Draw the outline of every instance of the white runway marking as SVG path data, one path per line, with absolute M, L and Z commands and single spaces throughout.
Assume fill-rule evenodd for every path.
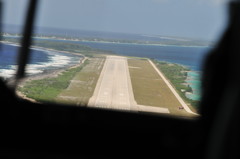
M 90 99 L 89 104 L 90 105 L 94 107 L 101 107 L 115 109 L 119 109 L 130 110 L 130 104 L 131 106 L 129 93 L 127 75 L 128 77 L 128 68 L 127 59 L 124 57 L 112 56 L 108 56 L 104 65 L 101 75 L 97 84 L 98 85 L 95 90 L 93 97 Z

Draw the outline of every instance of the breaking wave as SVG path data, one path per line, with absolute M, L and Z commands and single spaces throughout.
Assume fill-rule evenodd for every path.
M 47 70 L 52 70 L 70 66 L 79 63 L 79 61 L 81 57 L 76 58 L 77 55 L 68 54 L 60 53 L 56 51 L 50 51 L 42 49 L 36 48 L 38 49 L 33 48 L 35 49 L 31 49 L 32 53 L 32 55 L 31 59 L 29 63 L 26 67 L 26 73 L 27 75 L 31 75 L 43 73 Z M 0 77 L 4 78 L 5 79 L 13 77 L 16 73 L 17 67 L 15 60 L 14 62 L 9 61 L 8 63 L 2 64 L 0 66 Z M 14 53 L 10 52 L 15 55 L 12 56 L 11 57 L 16 59 L 16 52 Z M 1 58 L 7 58 L 7 56 L 1 55 Z M 16 45 L 11 45 L 11 47 L 19 47 Z M 17 50 L 15 49 L 11 50 L 7 50 L 7 52 L 12 51 Z M 8 54 L 7 53 L 9 59 L 9 52 Z M 1 60 L 4 61 L 4 59 Z

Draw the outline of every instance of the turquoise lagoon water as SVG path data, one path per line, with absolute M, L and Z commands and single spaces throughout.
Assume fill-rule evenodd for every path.
M 201 97 L 201 72 L 194 71 L 190 71 L 189 73 L 188 71 L 188 77 L 186 81 L 187 85 L 188 83 L 191 88 L 192 88 L 193 92 L 194 93 L 186 93 L 187 98 L 194 100 L 195 100 L 199 101 Z

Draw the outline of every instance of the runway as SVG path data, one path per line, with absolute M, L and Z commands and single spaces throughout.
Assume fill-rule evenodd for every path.
M 116 56 L 107 56 L 106 60 L 99 78 L 93 95 L 90 99 L 87 106 L 92 107 L 99 108 L 114 109 L 126 111 L 133 111 L 137 112 L 139 111 L 150 112 L 165 113 L 169 113 L 169 110 L 166 108 L 153 107 L 140 105 L 137 104 L 134 98 L 130 76 L 129 72 L 127 59 L 126 57 Z
M 126 57 L 114 56 L 108 56 L 106 60 L 101 74 L 96 87 L 94 93 L 93 97 L 90 100 L 88 105 L 94 107 L 107 108 L 114 109 L 127 110 L 131 110 L 131 106 L 135 105 L 131 88 L 129 89 L 129 85 L 131 87 L 131 82 L 129 76 L 128 68 L 127 59 Z

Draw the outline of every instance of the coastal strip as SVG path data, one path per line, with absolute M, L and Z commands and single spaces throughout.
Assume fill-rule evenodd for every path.
M 44 76 L 50 72 L 51 72 L 63 69 L 65 70 L 70 67 L 72 66 L 76 66 L 80 63 L 81 64 L 83 60 L 87 57 L 86 56 L 82 54 L 69 51 L 62 51 L 54 49 L 35 46 L 31 46 L 31 50 L 36 50 L 32 55 L 33 61 L 36 60 L 34 61 L 36 62 L 27 64 L 26 68 L 26 72 L 27 76 L 31 76 L 31 77 L 35 76 L 39 76 L 43 75 Z M 8 68 L 4 68 L 0 69 L 0 76 L 6 80 L 10 80 L 13 79 L 17 68 L 17 65 L 14 63 L 8 63 Z M 43 60 L 37 61 L 39 60 L 35 58 L 43 55 L 42 54 L 36 54 L 40 52 L 36 52 L 36 51 L 40 51 L 48 55 Z M 20 47 L 17 43 L 1 41 L 0 42 L 6 45 L 8 45 L 16 47 Z M 15 52 L 16 56 L 18 51 L 16 48 Z M 79 56 L 79 61 L 78 59 Z
M 58 102 L 55 100 L 59 93 L 60 93 L 69 86 L 70 81 L 71 81 L 76 74 L 77 73 L 82 70 L 87 63 L 87 61 L 83 62 L 85 63 L 80 64 L 77 66 L 72 66 L 67 68 L 63 68 L 59 70 L 53 71 L 54 72 L 51 71 L 47 74 L 43 74 L 34 76 L 30 76 L 23 79 L 22 79 L 18 85 L 17 90 L 17 96 L 18 94 L 20 98 L 23 98 L 29 100 L 29 98 L 41 103 L 50 102 Z
M 36 46 L 32 45 L 30 49 L 42 51 L 48 51 L 61 53 L 70 54 L 74 55 L 81 56 L 85 57 L 86 56 L 80 53 L 76 53 L 68 51 L 63 51 L 50 48 L 43 47 L 39 46 Z M 8 45 L 17 46 L 15 47 L 20 47 L 20 44 L 19 44 L 15 42 L 4 41 L 0 41 L 0 43 Z
M 161 71 L 160 73 L 160 71 L 151 60 L 148 59 L 149 62 L 160 76 L 164 81 L 169 88 L 175 96 L 179 102 L 180 102 L 182 106 L 188 113 L 196 115 L 200 115 L 198 114 L 193 112 L 187 105 L 179 95 L 169 82 L 165 77 Z

